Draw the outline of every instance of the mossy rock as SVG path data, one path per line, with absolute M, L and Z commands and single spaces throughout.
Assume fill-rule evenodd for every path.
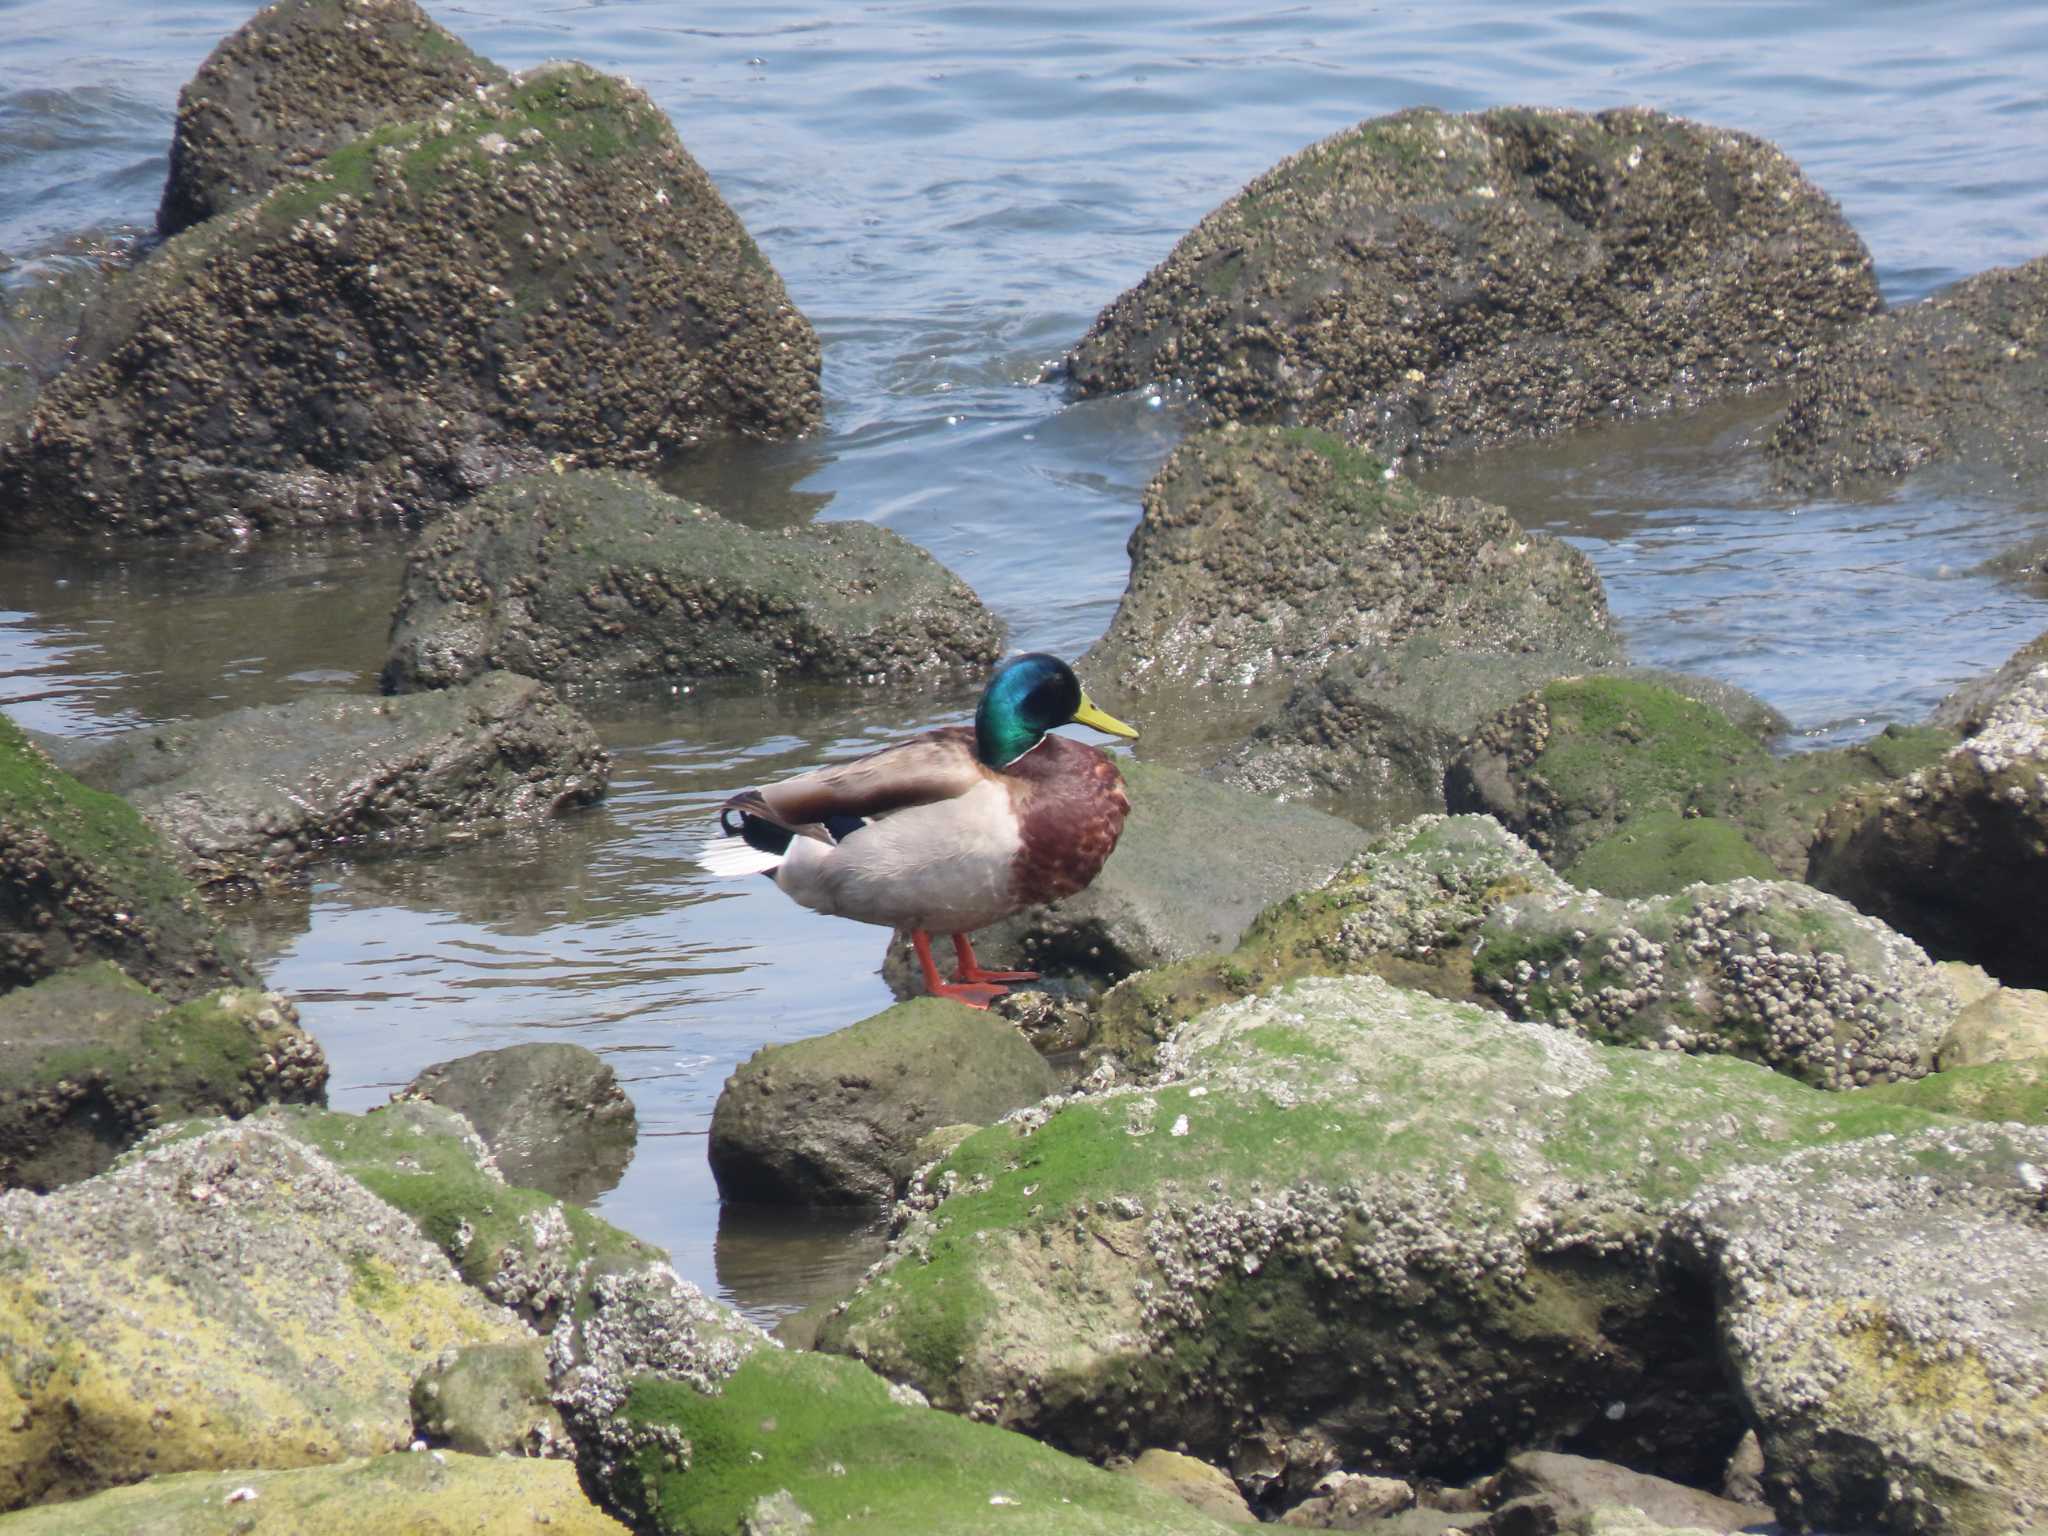
M 408 563 L 383 680 L 390 691 L 446 688 L 494 667 L 577 686 L 813 681 L 857 683 L 984 671 L 1001 653 L 1001 626 L 969 588 L 919 548 L 881 526 L 848 520 L 764 535 L 630 475 L 594 471 L 519 478 L 489 490 L 421 542 Z
M 252 1536 L 274 1531 L 299 1536 L 359 1536 L 368 1531 L 399 1536 L 437 1536 L 440 1532 L 489 1531 L 495 1536 L 626 1536 L 626 1528 L 591 1504 L 567 1461 L 398 1452 L 288 1470 L 255 1467 L 163 1475 L 73 1501 L 0 1516 L 0 1531 L 9 1536 Z
M 256 975 L 202 904 L 164 839 L 125 800 L 90 789 L 56 766 L 11 721 L 0 715 L 0 990 L 22 986 L 73 966 L 106 959 L 164 998 L 180 1003 L 227 986 L 255 986 Z
M 1089 395 L 1178 380 L 1208 418 L 1329 427 L 1390 457 L 1424 458 L 1553 432 L 1585 421 L 1656 414 L 1778 382 L 1822 341 L 1882 306 L 1868 253 L 1837 207 L 1780 152 L 1754 137 L 1636 107 L 1598 113 L 1513 107 L 1463 115 L 1419 108 L 1355 124 L 1285 159 L 1206 216 L 1141 283 L 1109 304 L 1065 362 L 1075 388 Z
M 571 1449 L 565 1427 L 551 1400 L 546 1346 L 540 1338 L 512 1342 L 467 1345 L 444 1355 L 415 1379 L 410 1397 L 416 1428 L 426 1442 L 472 1456 L 563 1457 Z
M 1689 886 L 1677 894 L 1618 901 L 1591 891 L 1512 899 L 1491 912 L 1472 942 L 1474 984 L 1516 1015 L 1580 1031 L 1599 1039 L 1676 1051 L 1736 1053 L 1830 1090 L 1926 1075 L 1957 1014 L 1957 999 L 1919 946 L 1836 898 L 1795 883 L 1740 879 L 1722 884 Z
M 1893 780 L 1940 757 L 1956 740 L 1947 730 L 1895 726 L 1854 747 L 1777 758 L 1766 751 L 1755 731 L 1670 679 L 1594 674 L 1557 680 L 1526 696 L 1474 731 L 1445 776 L 1445 801 L 1453 810 L 1492 813 L 1581 885 L 1625 896 L 1676 890 L 1693 881 L 1750 875 L 1804 878 L 1811 841 L 1832 804 L 1866 785 Z M 1713 827 L 1680 828 L 1678 820 L 1715 820 Z M 1579 868 L 1597 846 L 1602 851 L 1590 865 Z
M 854 1355 L 956 1407 L 1100 1456 L 1185 1440 L 1190 1453 L 1229 1466 L 1241 1451 L 1269 1464 L 1280 1441 L 1288 1486 L 1303 1490 L 1339 1459 L 1447 1477 L 1492 1464 L 1534 1431 L 1689 1466 L 1740 1433 L 1703 1340 L 1710 1298 L 1663 1282 L 1647 1263 L 1665 1210 L 1720 1171 L 1808 1145 L 1945 1122 L 1921 1111 L 1827 1095 L 1739 1059 L 1624 1050 L 1357 977 L 1301 980 L 1201 1015 L 1167 1045 L 1165 1079 L 1095 1094 L 976 1134 L 922 1180 L 924 1214 L 894 1241 L 891 1258 L 823 1329 L 821 1347 Z M 1627 1426 L 1603 1418 L 1615 1399 L 1632 1404 Z
M 206 1122 L 139 1147 L 108 1173 L 47 1195 L 0 1194 L 0 1419 L 13 1428 L 0 1442 L 0 1509 L 79 1495 L 161 1473 L 211 1468 L 290 1467 L 373 1454 L 411 1439 L 411 1380 L 445 1348 L 521 1337 L 520 1321 L 475 1293 L 405 1219 L 327 1161 L 258 1116 L 223 1126 Z
M 31 405 L 27 430 L 0 443 L 0 495 L 8 530 L 78 535 L 200 535 L 231 541 L 277 527 L 424 519 L 510 474 L 575 464 L 654 466 L 712 435 L 790 436 L 821 420 L 818 339 L 751 238 L 643 91 L 578 64 L 549 64 L 447 103 L 436 113 L 371 128 L 258 201 L 175 235 L 111 290 L 86 327 L 78 358 Z
M 1132 975 L 1103 995 L 1094 1007 L 1092 1044 L 1131 1066 L 1149 1067 L 1161 1039 L 1208 1008 L 1300 977 L 1375 974 L 1403 986 L 1456 1000 L 1486 1000 L 1473 986 L 1467 939 L 1496 906 L 1519 895 L 1563 890 L 1561 882 L 1528 848 L 1488 817 L 1421 817 L 1375 840 L 1318 887 L 1289 895 L 1260 912 L 1234 950 L 1200 955 Z
M 1873 1085 L 1857 1091 L 1859 1096 L 1974 1120 L 2048 1125 L 2048 1055 L 1945 1069 L 1914 1081 Z
M 609 1269 L 663 1261 L 660 1251 L 579 1207 L 536 1190 L 507 1186 L 465 1120 L 453 1112 L 425 1102 L 402 1101 L 362 1115 L 288 1108 L 268 1110 L 254 1120 L 317 1150 L 378 1197 L 408 1215 L 477 1290 L 545 1330 L 581 1303 L 593 1276 Z
M 262 1102 L 322 1102 L 328 1075 L 325 1057 L 287 1000 L 276 994 L 230 988 L 175 1007 L 132 980 L 110 962 L 102 961 L 59 973 L 0 997 L 0 1188 L 46 1190 L 101 1173 L 127 1148 L 157 1125 L 194 1115 L 246 1115 Z
M 1019 1434 L 926 1407 L 855 1362 L 802 1352 L 761 1349 L 709 1394 L 685 1384 L 643 1378 L 634 1384 L 619 1413 L 641 1429 L 677 1434 L 689 1448 L 686 1466 L 676 1466 L 652 1447 L 618 1471 L 611 1487 L 638 1528 L 675 1536 L 722 1536 L 740 1529 L 826 1529 L 885 1536 L 912 1530 L 923 1536 L 980 1536 L 997 1529 L 1047 1536 L 1192 1536 L 1230 1529 L 1176 1498 L 1122 1478 Z M 768 1514 L 788 1523 L 765 1527 Z

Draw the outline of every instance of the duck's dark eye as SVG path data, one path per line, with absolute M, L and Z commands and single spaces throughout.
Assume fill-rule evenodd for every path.
M 1033 718 L 1063 723 L 1071 719 L 1080 704 L 1079 688 L 1070 673 L 1058 672 L 1047 676 L 1033 687 L 1029 693 L 1027 707 Z

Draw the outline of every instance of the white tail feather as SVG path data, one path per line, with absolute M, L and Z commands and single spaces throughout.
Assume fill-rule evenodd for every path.
M 754 848 L 737 836 L 721 835 L 710 839 L 697 855 L 697 860 L 706 873 L 719 878 L 727 878 L 764 873 L 777 869 L 784 855 L 771 854 Z

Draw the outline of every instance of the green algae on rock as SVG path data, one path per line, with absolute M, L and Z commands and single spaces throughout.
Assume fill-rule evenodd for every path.
M 399 1449 L 412 1439 L 411 1378 L 446 1346 L 521 1337 L 522 1324 L 472 1291 L 412 1223 L 301 1143 L 254 1118 L 144 1145 L 106 1174 L 48 1195 L 0 1194 L 0 1419 L 14 1428 L 0 1443 L 0 1509 L 81 1494 L 154 1474 L 201 1468 L 287 1467 Z
M 558 1457 L 571 1453 L 566 1429 L 552 1403 L 544 1342 L 536 1337 L 509 1343 L 469 1344 L 446 1352 L 414 1380 L 411 1396 L 415 1427 L 428 1443 L 479 1456 Z
M 558 1393 L 576 1440 L 583 1480 L 637 1529 L 669 1536 L 724 1536 L 736 1530 L 841 1530 L 878 1536 L 980 1536 L 994 1528 L 1045 1536 L 1186 1536 L 1228 1529 L 1180 1502 L 1013 1433 L 930 1409 L 916 1392 L 895 1387 L 853 1362 L 781 1349 L 751 1326 L 671 1277 L 650 1272 L 602 1280 L 589 1313 L 554 1341 L 563 1383 Z
M 1379 837 L 1317 887 L 1291 894 L 1262 911 L 1233 951 L 1199 956 L 1132 975 L 1105 994 L 1094 1007 L 1094 1044 L 1129 1065 L 1150 1067 L 1159 1041 L 1208 1008 L 1304 976 L 1379 975 L 1399 985 L 1461 1002 L 1486 1000 L 1473 986 L 1468 940 L 1494 908 L 1517 895 L 1563 892 L 1565 886 L 1531 849 L 1489 817 L 1431 815 Z
M 1781 1518 L 1809 1527 L 1966 1536 L 1999 1536 L 2028 1526 L 2048 1503 L 2048 1305 L 2037 1282 L 2048 1262 L 2048 1128 L 2007 1125 L 1948 1125 L 1803 1151 L 1774 1164 L 1734 1170 L 1699 1191 L 1673 1216 L 1672 1253 L 1710 1275 L 1718 1297 L 1717 1326 L 1733 1378 L 1764 1447 L 1766 1491 Z
M 1452 810 L 1492 813 L 1582 886 L 1604 889 L 1602 875 L 1621 882 L 1615 894 L 1647 894 L 1737 874 L 1805 876 L 1810 842 L 1829 807 L 1854 789 L 1899 777 L 1939 757 L 1955 740 L 1944 729 L 1895 727 L 1850 748 L 1774 758 L 1753 731 L 1669 676 L 1596 673 L 1549 682 L 1474 730 L 1445 775 L 1445 800 Z M 1718 825 L 1679 836 L 1670 825 L 1671 818 L 1714 819 Z M 1583 863 L 1597 846 L 1602 851 L 1590 866 Z
M 1001 656 L 1001 626 L 964 584 L 916 546 L 880 526 L 846 520 L 766 533 L 725 519 L 636 477 L 595 471 L 522 477 L 483 494 L 426 536 L 409 560 L 383 681 L 389 691 L 447 687 L 495 667 L 563 684 L 680 684 L 798 680 L 865 682 L 986 669 Z
M 1947 1068 L 1916 1080 L 1873 1085 L 1857 1091 L 1858 1095 L 1966 1119 L 2048 1126 L 2048 1054 Z
M 1788 409 L 1764 444 L 1781 487 L 1821 495 L 1847 482 L 1895 479 L 1924 465 L 1944 461 L 1990 477 L 1992 485 L 2010 487 L 2015 476 L 2033 480 L 2048 469 L 2048 439 L 2040 425 L 2048 410 L 2048 256 L 2017 266 L 1978 273 L 1913 304 L 1867 319 L 1803 362 Z
M 1961 745 L 1895 783 L 1872 787 L 1839 803 L 1828 815 L 1813 845 L 1807 877 L 1915 937 L 1940 957 L 1976 961 L 2008 986 L 2048 989 L 2048 948 L 2041 941 L 2048 915 L 2048 689 L 2048 636 L 2023 649 L 1999 674 L 1993 691 L 1976 690 L 1958 710 L 1972 729 Z
M 1447 647 L 1488 654 L 1556 653 L 1590 666 L 1619 656 L 1599 578 L 1587 557 L 1552 537 L 1528 533 L 1503 509 L 1473 500 L 1428 496 L 1377 460 L 1323 431 L 1233 426 L 1193 436 L 1179 445 L 1144 491 L 1142 516 L 1130 539 L 1131 577 L 1116 616 L 1080 667 L 1094 689 L 1161 743 L 1239 738 L 1293 685 L 1346 655 L 1428 634 Z
M 898 1194 L 917 1164 L 919 1138 L 947 1124 L 990 1122 L 1055 1092 L 1059 1079 L 1007 1019 L 954 1002 L 926 997 L 904 1002 L 840 1030 L 787 1044 L 766 1046 L 735 1068 L 719 1095 L 711 1120 L 707 1159 L 725 1200 L 809 1204 L 885 1204 Z
M 494 1536 L 627 1536 L 626 1528 L 590 1504 L 567 1461 L 399 1452 L 286 1470 L 257 1466 L 153 1476 L 137 1484 L 0 1517 L 0 1530 L 11 1536 L 239 1536 L 275 1531 L 293 1536 L 362 1536 L 369 1531 L 408 1536 L 457 1531 L 490 1532 Z
M 1881 304 L 1868 252 L 1838 210 L 1782 153 L 1756 138 L 1634 107 L 1599 113 L 1504 107 L 1460 116 L 1422 108 L 1361 122 L 1286 159 L 1208 215 L 1143 282 L 1108 306 L 1067 360 L 1068 375 L 1084 395 L 1177 380 L 1213 418 L 1325 426 L 1391 457 L 1435 455 L 1553 432 L 1580 421 L 1661 413 L 1781 380 L 1817 342 Z
M 208 218 L 261 197 L 277 185 L 314 175 L 319 159 L 378 124 L 426 116 L 505 79 L 505 71 L 475 54 L 408 0 L 282 0 L 266 7 L 217 46 L 180 93 L 168 178 L 156 220 L 166 239 Z
M 823 1329 L 821 1344 L 919 1386 L 938 1402 L 1099 1456 L 1164 1441 L 1229 1466 L 1243 1450 L 1299 1491 L 1338 1463 L 1445 1476 L 1488 1465 L 1529 1437 L 1579 1437 L 1584 1450 L 1708 1476 L 1741 1434 L 1707 1343 L 1708 1298 L 1650 1263 L 1664 1212 L 1718 1172 L 1811 1144 L 1942 1123 L 1919 1111 L 1826 1095 L 1746 1061 L 1619 1048 L 1359 978 L 1302 980 L 1201 1015 L 1168 1043 L 1161 1080 L 1073 1098 L 976 1133 L 926 1176 L 889 1260 Z
M 211 718 L 126 732 L 71 758 L 70 768 L 85 784 L 125 797 L 171 840 L 189 877 L 212 891 L 234 893 L 282 878 L 323 859 L 466 840 L 593 803 L 604 794 L 610 762 L 594 730 L 541 682 L 496 672 L 456 689 L 398 699 L 324 693 Z
M 711 434 L 792 435 L 819 423 L 818 341 L 752 240 L 642 91 L 579 65 L 554 64 L 484 90 L 428 118 L 375 128 L 260 200 L 177 235 L 111 290 L 86 329 L 77 361 L 36 399 L 24 429 L 0 444 L 0 496 L 11 530 L 97 534 L 202 534 L 230 540 L 277 526 L 423 518 L 507 475 L 560 463 L 653 465 Z
M 203 906 L 163 838 L 126 801 L 88 788 L 55 766 L 11 721 L 0 715 L 0 989 L 25 985 L 74 965 L 107 959 L 166 999 L 183 1002 L 227 985 L 254 986 L 256 975 Z
M 283 996 L 230 988 L 180 1005 L 168 1003 L 104 960 L 68 970 L 0 996 L 0 1188 L 47 1190 L 104 1172 L 117 1155 L 158 1125 L 193 1115 L 246 1115 L 262 1102 L 321 1102 L 327 1080 L 327 1064 L 317 1043 L 299 1026 L 296 1011 Z
M 1740 879 L 1720 885 L 1695 884 L 1674 895 L 1617 902 L 1594 892 L 1539 894 L 1508 901 L 1490 914 L 1472 943 L 1474 983 L 1517 1015 L 1587 1032 L 1595 1038 L 1671 1051 L 1735 1053 L 1829 1090 L 1923 1076 L 1957 1015 L 1957 999 L 1918 945 L 1829 895 L 1797 883 Z

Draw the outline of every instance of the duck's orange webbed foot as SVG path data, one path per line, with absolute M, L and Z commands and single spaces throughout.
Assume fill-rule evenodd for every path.
M 941 978 L 932 954 L 929 935 L 924 930 L 912 930 L 911 936 L 928 994 L 935 997 L 948 998 L 976 1008 L 987 1008 L 995 998 L 1005 995 L 1008 990 L 1006 986 L 989 984 L 982 978 L 963 978 L 961 982 L 949 983 Z
M 968 935 L 964 933 L 954 933 L 952 937 L 956 952 L 958 980 L 963 983 L 993 983 L 1034 981 L 1040 979 L 1040 973 L 1033 971 L 987 971 L 979 965 Z

